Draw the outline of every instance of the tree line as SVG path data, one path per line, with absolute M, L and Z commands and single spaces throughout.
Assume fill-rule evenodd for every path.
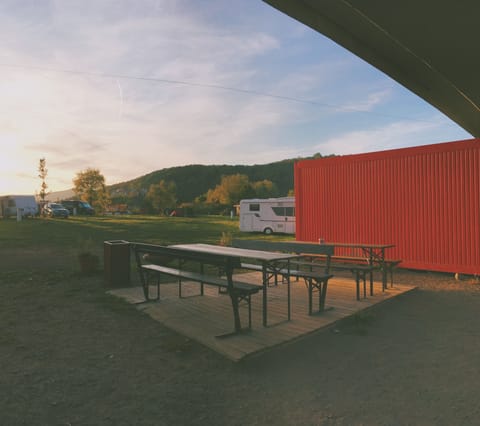
M 219 184 L 196 197 L 193 201 L 187 202 L 180 201 L 177 192 L 177 186 L 175 182 L 162 179 L 158 182 L 151 184 L 139 192 L 143 195 L 140 202 L 131 206 L 131 210 L 142 213 L 159 214 L 168 214 L 178 208 L 183 209 L 191 214 L 194 212 L 200 214 L 206 213 L 215 214 L 228 213 L 241 199 L 250 198 L 268 198 L 286 194 L 280 194 L 277 185 L 269 179 L 251 182 L 247 175 L 237 173 L 235 174 L 222 176 Z M 113 198 L 105 183 L 105 178 L 99 169 L 89 168 L 77 173 L 73 180 L 73 189 L 77 199 L 88 202 L 97 211 L 102 212 L 107 211 L 112 204 L 126 204 L 129 198 L 121 197 Z M 46 160 L 42 157 L 39 164 L 39 177 L 42 181 L 40 191 L 38 195 L 43 204 L 48 193 L 46 179 L 48 172 L 46 165 Z

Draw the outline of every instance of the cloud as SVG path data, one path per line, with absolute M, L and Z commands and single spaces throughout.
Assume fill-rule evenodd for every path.
M 369 92 L 365 93 L 366 98 L 360 100 L 354 101 L 348 101 L 336 109 L 336 111 L 341 112 L 362 112 L 371 111 L 384 102 L 391 96 L 391 88 L 386 90 L 376 91 L 368 93 Z
M 385 125 L 362 130 L 352 131 L 337 135 L 317 144 L 315 150 L 325 155 L 332 154 L 340 155 L 361 153 L 410 146 L 425 144 L 429 144 L 429 139 L 424 136 L 435 129 L 440 131 L 441 123 L 433 118 L 431 122 L 421 122 L 401 121 L 390 123 Z M 441 142 L 442 138 L 431 142 L 430 143 Z

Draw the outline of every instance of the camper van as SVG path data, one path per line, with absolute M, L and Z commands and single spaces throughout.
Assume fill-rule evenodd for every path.
M 240 218 L 240 231 L 247 232 L 262 232 L 266 234 L 279 233 L 295 234 L 295 197 L 282 197 L 280 198 L 256 199 L 249 199 L 241 200 L 239 212 Z
M 0 196 L 0 214 L 3 218 L 16 217 L 18 213 L 23 217 L 31 216 L 35 216 L 38 212 L 38 208 L 36 200 L 34 195 L 7 195 L 5 196 Z

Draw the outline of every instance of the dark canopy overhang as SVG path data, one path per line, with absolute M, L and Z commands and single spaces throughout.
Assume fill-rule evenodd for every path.
M 478 22 L 480 14 L 480 0 L 447 1 L 423 0 L 380 1 L 376 0 L 263 0 L 274 7 L 328 37 L 386 74 L 437 108 L 475 137 L 480 137 L 480 32 Z

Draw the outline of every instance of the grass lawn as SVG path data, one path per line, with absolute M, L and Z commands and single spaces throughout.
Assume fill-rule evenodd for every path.
M 58 219 L 44 218 L 28 219 L 18 222 L 12 219 L 0 221 L 0 252 L 7 271 L 9 265 L 17 265 L 19 261 L 29 259 L 20 267 L 21 271 L 32 269 L 41 269 L 49 271 L 59 270 L 75 272 L 79 269 L 77 255 L 86 248 L 100 257 L 100 269 L 102 265 L 104 241 L 119 240 L 134 242 L 146 242 L 164 245 L 180 243 L 190 243 L 197 242 L 215 244 L 220 244 L 222 237 L 233 238 L 258 238 L 275 239 L 291 239 L 291 236 L 281 235 L 264 236 L 257 233 L 241 233 L 238 229 L 238 220 L 220 216 L 207 216 L 188 218 L 172 217 L 124 215 L 120 216 L 87 217 L 83 216 L 71 217 L 67 219 Z
M 79 216 L 66 219 L 32 219 L 19 222 L 12 220 L 0 220 L 0 241 L 3 247 L 30 249 L 48 247 L 54 249 L 70 250 L 87 239 L 92 239 L 100 252 L 104 240 L 114 240 L 141 241 L 163 244 L 194 242 L 218 243 L 223 232 L 238 234 L 238 221 L 218 216 L 189 218 L 148 216 L 125 216 L 85 217 Z

